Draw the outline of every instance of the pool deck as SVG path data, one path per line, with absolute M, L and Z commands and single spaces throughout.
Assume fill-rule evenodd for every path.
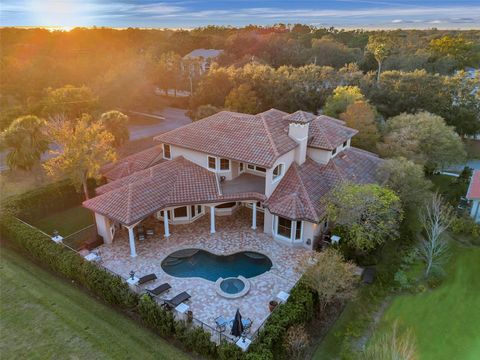
M 160 235 L 150 237 L 143 241 L 136 241 L 137 258 L 130 257 L 128 234 L 125 229 L 116 233 L 113 244 L 103 245 L 99 248 L 102 259 L 102 265 L 125 278 L 129 276 L 130 271 L 134 270 L 138 277 L 154 272 L 158 279 L 143 286 L 151 289 L 163 283 L 167 282 L 173 287 L 160 297 L 168 299 L 186 290 L 192 297 L 187 303 L 195 318 L 215 328 L 215 318 L 222 315 L 227 318 L 233 318 L 238 307 L 244 318 L 250 318 L 253 322 L 251 333 L 255 332 L 269 315 L 268 303 L 281 291 L 289 292 L 299 279 L 298 264 L 309 251 L 303 248 L 295 248 L 277 242 L 268 234 L 263 233 L 263 222 L 259 222 L 258 230 L 251 230 L 251 211 L 242 207 L 232 216 L 216 216 L 217 231 L 214 235 L 209 233 L 209 214 L 204 216 L 191 224 L 171 226 L 171 235 L 168 239 Z M 226 299 L 216 293 L 214 282 L 200 278 L 183 278 L 173 277 L 165 273 L 161 267 L 162 260 L 174 251 L 191 248 L 202 249 L 218 255 L 226 255 L 244 251 L 254 251 L 267 255 L 272 261 L 273 265 L 270 271 L 249 279 L 251 286 L 250 291 L 243 297 L 236 299 Z M 163 234 L 160 230 L 156 228 L 156 234 Z M 154 226 L 161 226 L 160 222 Z

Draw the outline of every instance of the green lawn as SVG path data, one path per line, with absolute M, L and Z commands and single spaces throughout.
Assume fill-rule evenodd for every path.
M 419 359 L 425 360 L 458 359 L 467 360 L 480 359 L 480 247 L 463 247 L 456 245 L 453 249 L 453 256 L 447 268 L 447 278 L 440 288 L 420 294 L 399 296 L 395 298 L 385 313 L 381 323 L 380 330 L 388 328 L 398 319 L 398 325 L 402 328 L 408 328 L 412 330 L 416 340 Z
M 0 327 L 2 335 L 0 339 L 1 359 L 154 359 L 173 359 L 177 360 L 188 359 L 185 354 L 157 336 L 111 308 L 97 301 L 77 288 L 45 271 L 9 249 L 2 246 L 0 256 L 1 260 L 0 271 L 1 288 L 0 295 Z
M 31 224 L 50 235 L 56 230 L 64 237 L 65 237 L 94 223 L 93 215 L 91 211 L 79 205 L 75 207 L 48 215 L 45 217 L 31 222 Z

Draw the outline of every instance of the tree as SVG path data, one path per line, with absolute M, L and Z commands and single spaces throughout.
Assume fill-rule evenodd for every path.
M 162 89 L 167 93 L 169 89 L 174 89 L 176 97 L 176 91 L 180 86 L 182 74 L 181 63 L 182 59 L 179 55 L 171 51 L 161 54 L 156 69 L 156 78 L 158 86 Z M 185 69 L 186 72 L 190 71 L 190 69 Z
M 445 165 L 460 162 L 466 157 L 464 146 L 460 138 L 455 132 L 452 127 L 447 126 L 442 117 L 426 112 L 420 112 L 416 114 L 402 114 L 392 118 L 387 121 L 386 132 L 383 143 L 379 144 L 379 149 L 382 155 L 388 157 L 403 156 L 417 163 L 424 165 L 428 171 L 432 171 Z
M 310 254 L 304 258 L 300 265 L 304 273 L 303 278 L 311 289 L 317 292 L 322 309 L 325 309 L 326 306 L 336 301 L 342 301 L 350 299 L 354 295 L 356 278 L 355 277 L 355 266 L 352 262 L 347 262 L 339 252 L 333 248 L 329 248 L 324 251 Z
M 229 94 L 225 100 L 225 107 L 232 111 L 244 113 L 253 114 L 257 113 L 258 105 L 257 107 L 258 101 L 256 93 L 248 84 L 241 84 L 241 85 L 231 90 Z
M 401 334 L 398 333 L 398 328 L 396 320 L 392 329 L 392 330 L 382 335 L 380 338 L 374 339 L 372 341 L 363 352 L 360 357 L 361 360 L 417 360 L 415 340 L 410 330 L 408 330 Z
M 50 151 L 55 156 L 46 161 L 43 165 L 46 171 L 50 176 L 59 178 L 64 177 L 68 177 L 77 185 L 82 188 L 88 200 L 87 178 L 100 178 L 100 168 L 104 165 L 109 162 L 115 161 L 116 155 L 113 145 L 115 140 L 113 135 L 105 129 L 103 125 L 98 121 L 93 121 L 89 115 L 85 114 L 74 123 L 67 121 L 51 121 L 49 124 L 49 131 L 54 142 L 60 146 L 60 150 L 52 150 Z
M 423 167 L 403 157 L 397 157 L 399 158 L 387 159 L 377 168 L 377 179 L 385 186 L 393 190 L 401 199 L 404 209 L 412 210 L 417 209 L 423 205 L 427 199 L 430 190 L 433 184 L 426 179 Z
M 87 86 L 76 87 L 72 85 L 67 85 L 63 87 L 55 89 L 49 88 L 46 91 L 46 95 L 43 101 L 44 106 L 43 111 L 44 115 L 49 117 L 62 114 L 68 119 L 76 119 L 84 113 L 92 113 L 98 106 L 98 98 L 93 93 L 90 88 L 86 87 Z
M 340 114 L 340 119 L 346 122 L 346 126 L 356 129 L 360 132 L 352 138 L 352 145 L 370 151 L 375 151 L 380 138 L 380 134 L 378 130 L 376 119 L 377 114 L 373 106 L 364 101 L 356 101 L 355 103 L 348 105 L 345 112 Z
M 475 65 L 475 61 L 478 61 L 479 56 L 474 47 L 474 43 L 465 39 L 462 35 L 457 36 L 445 35 L 445 36 L 430 41 L 429 48 L 435 57 L 451 57 L 457 62 L 457 68 L 462 68 L 469 65 Z
M 34 165 L 40 162 L 41 156 L 49 147 L 49 141 L 47 135 L 44 133 L 46 124 L 44 120 L 32 115 L 28 115 L 17 118 L 13 121 L 8 128 L 1 133 L 0 142 L 2 149 L 8 149 L 7 159 L 7 164 L 10 169 L 14 169 L 31 170 Z
M 209 72 L 202 77 L 202 79 L 197 86 L 191 99 L 191 105 L 195 110 L 198 106 L 208 104 L 219 107 L 224 107 L 225 99 L 233 88 L 234 84 L 232 77 L 233 68 L 219 68 L 211 67 Z
M 337 69 L 347 64 L 356 62 L 360 59 L 361 55 L 360 49 L 352 49 L 337 41 L 331 36 L 327 35 L 319 39 L 312 39 L 312 48 L 311 52 L 313 57 L 312 61 L 317 65 L 322 66 L 331 66 Z
M 129 138 L 129 131 L 127 125 L 129 120 L 128 116 L 118 111 L 113 110 L 103 113 L 100 118 L 100 121 L 104 128 L 114 136 L 114 143 L 115 147 L 118 147 L 125 143 Z
M 393 47 L 393 43 L 390 37 L 383 35 L 370 35 L 366 48 L 366 50 L 373 54 L 378 64 L 377 79 L 377 85 L 380 81 L 380 76 L 382 68 L 383 61 L 392 53 Z
M 398 236 L 399 226 L 403 216 L 400 199 L 393 191 L 375 184 L 359 184 L 343 183 L 336 187 L 329 196 L 327 204 L 327 213 L 328 219 L 334 223 L 345 236 L 345 241 L 351 248 L 361 251 L 370 251 L 385 242 Z
M 448 244 L 446 240 L 443 236 L 444 232 L 450 227 L 455 217 L 452 209 L 449 205 L 445 203 L 441 195 L 437 193 L 435 193 L 429 202 L 424 208 L 421 216 L 421 220 L 425 234 L 425 238 L 420 241 L 419 248 L 419 253 L 422 260 L 425 264 L 425 276 L 427 277 L 430 273 L 432 269 L 440 268 L 446 257 L 448 250 Z
M 345 112 L 348 106 L 358 101 L 364 101 L 365 99 L 360 89 L 356 86 L 337 86 L 332 95 L 327 98 L 323 111 L 326 115 L 338 118 L 341 113 Z

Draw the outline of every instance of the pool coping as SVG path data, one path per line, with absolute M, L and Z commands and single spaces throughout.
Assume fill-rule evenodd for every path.
M 250 290 L 251 285 L 249 280 L 242 276 L 240 275 L 236 277 L 221 278 L 223 277 L 218 278 L 216 282 L 215 283 L 215 287 L 217 294 L 227 299 L 236 299 L 245 296 Z M 239 292 L 234 294 L 230 294 L 223 291 L 220 286 L 223 281 L 227 280 L 229 279 L 238 279 L 242 281 L 245 285 L 245 287 Z

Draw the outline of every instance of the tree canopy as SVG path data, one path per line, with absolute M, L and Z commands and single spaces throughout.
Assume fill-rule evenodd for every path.
M 369 151 L 376 151 L 376 147 L 380 137 L 380 133 L 378 128 L 376 119 L 377 115 L 375 108 L 366 102 L 364 101 L 357 101 L 347 106 L 346 111 L 340 114 L 339 118 L 346 122 L 346 126 L 356 129 L 360 132 L 352 138 L 352 145 Z
M 349 105 L 351 105 L 358 101 L 364 101 L 365 99 L 360 89 L 356 86 L 337 86 L 331 95 L 327 99 L 325 105 L 323 109 L 324 114 L 333 117 L 338 118 L 340 114 L 346 111 Z
M 67 121 L 53 121 L 49 123 L 49 133 L 54 142 L 60 146 L 60 150 L 51 150 L 53 157 L 47 160 L 43 165 L 46 171 L 50 176 L 58 178 L 67 177 L 71 179 L 79 187 L 83 186 L 83 190 L 87 199 L 88 197 L 87 178 L 100 178 L 100 169 L 105 164 L 116 160 L 116 155 L 113 144 L 115 140 L 113 135 L 104 128 L 103 124 L 98 121 L 93 121 L 89 115 L 84 114 L 74 123 Z
M 10 169 L 17 169 L 30 170 L 32 167 L 40 162 L 41 156 L 49 147 L 49 141 L 45 131 L 46 122 L 44 120 L 32 115 L 28 115 L 17 118 L 13 121 L 7 129 L 0 134 L 0 148 L 8 151 L 6 160 Z
M 447 126 L 444 120 L 440 116 L 424 112 L 420 112 L 415 114 L 402 114 L 392 118 L 388 119 L 383 143 L 379 144 L 379 150 L 384 156 L 389 157 L 402 156 L 420 164 L 425 165 L 427 169 L 434 170 L 453 163 L 461 162 L 466 156 L 463 143 L 452 127 Z
M 403 214 L 399 197 L 391 190 L 375 184 L 368 184 L 362 185 L 347 183 L 343 183 L 335 188 L 329 197 L 327 205 L 327 211 L 328 219 L 336 225 L 344 236 L 344 240 L 348 246 L 354 249 L 362 251 L 371 251 L 388 240 L 393 239 L 398 235 L 399 227 Z
M 114 143 L 115 147 L 118 147 L 125 143 L 129 138 L 129 131 L 127 126 L 129 120 L 128 116 L 119 111 L 112 110 L 102 114 L 100 117 L 100 121 L 104 128 L 114 136 Z

